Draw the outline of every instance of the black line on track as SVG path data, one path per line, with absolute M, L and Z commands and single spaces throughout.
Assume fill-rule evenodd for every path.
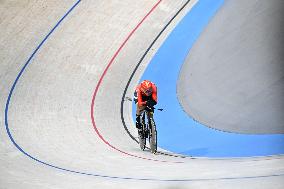
M 143 55 L 137 64 L 130 77 L 124 90 L 121 101 L 121 118 L 124 128 L 130 137 L 137 143 L 139 143 L 137 139 L 130 133 L 126 125 L 124 118 L 124 114 L 123 110 L 124 108 L 124 104 L 126 93 L 131 81 L 137 70 L 148 53 L 152 47 L 156 42 L 162 34 L 172 22 L 179 14 L 188 4 L 191 0 L 188 0 L 177 12 L 169 21 L 159 33 L 152 42 Z M 184 158 L 187 157 L 191 157 L 189 156 L 185 156 L 173 154 L 162 152 L 159 151 L 156 153 L 169 156 L 180 157 Z

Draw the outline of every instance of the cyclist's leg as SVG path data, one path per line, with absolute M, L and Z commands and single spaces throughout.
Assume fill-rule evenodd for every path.
M 143 111 L 145 108 L 145 106 L 139 106 L 138 104 L 137 104 L 136 108 L 137 106 L 136 113 L 136 127 L 138 130 L 141 129 L 141 115 Z

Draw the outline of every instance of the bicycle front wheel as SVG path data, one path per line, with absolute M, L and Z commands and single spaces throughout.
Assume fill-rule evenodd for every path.
M 139 142 L 141 150 L 145 151 L 143 150 L 145 150 L 146 142 L 145 134 L 144 129 L 140 134 L 138 131 Z
M 150 133 L 151 131 L 149 138 L 150 148 L 151 152 L 155 154 L 157 151 L 157 133 L 156 126 L 154 120 L 151 120 L 151 126 Z

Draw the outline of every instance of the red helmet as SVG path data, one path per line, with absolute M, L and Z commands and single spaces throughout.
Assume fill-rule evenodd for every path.
M 143 82 L 142 80 L 141 87 L 141 91 L 148 96 L 150 96 L 152 93 L 152 82 L 148 80 L 144 80 Z

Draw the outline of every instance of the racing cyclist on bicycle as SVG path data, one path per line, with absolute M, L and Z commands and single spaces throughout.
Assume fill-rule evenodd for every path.
M 142 112 L 147 108 L 151 110 L 149 111 L 153 111 L 153 107 L 157 104 L 157 89 L 156 85 L 152 82 L 148 80 L 144 80 L 137 86 L 135 91 L 134 94 L 134 100 L 136 104 L 137 102 L 136 117 L 136 129 L 137 127 L 138 131 L 141 131 L 142 128 L 141 123 L 141 117 L 140 119 Z

